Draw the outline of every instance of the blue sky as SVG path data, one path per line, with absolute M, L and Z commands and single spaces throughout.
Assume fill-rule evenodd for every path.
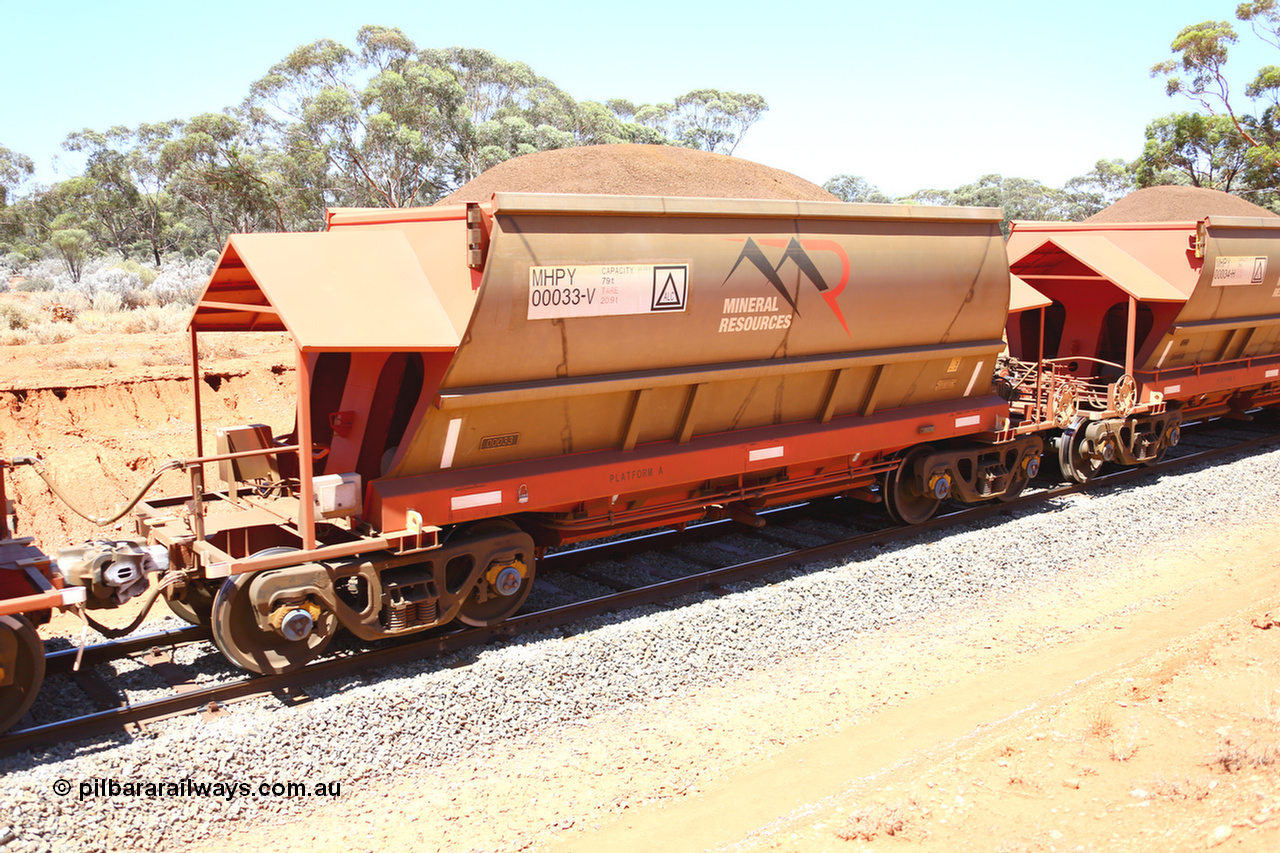
M 1137 157 L 1150 119 L 1189 107 L 1164 95 L 1162 81 L 1149 77 L 1149 66 L 1169 56 L 1169 43 L 1183 26 L 1211 18 L 1233 20 L 1236 0 L 1079 0 L 1069 3 L 916 0 L 902 3 L 808 0 L 722 4 L 660 0 L 626 3 L 483 0 L 364 0 L 295 2 L 103 0 L 0 0 L 0 144 L 32 157 L 44 183 L 77 172 L 77 162 L 59 148 L 69 131 L 192 116 L 239 103 L 251 83 L 295 47 L 324 37 L 353 46 L 357 29 L 367 23 L 399 27 L 420 46 L 476 46 L 527 64 L 579 100 L 669 101 L 692 88 L 709 87 L 764 94 L 771 109 L 748 133 L 736 155 L 792 172 L 817 183 L 839 173 L 860 174 L 890 194 L 959 186 L 992 172 L 1060 185 L 1101 158 Z M 1259 66 L 1280 60 L 1240 24 L 1241 38 L 1230 63 L 1240 92 Z

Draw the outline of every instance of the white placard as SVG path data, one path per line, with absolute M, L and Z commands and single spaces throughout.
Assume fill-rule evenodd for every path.
M 1220 256 L 1215 261 L 1212 286 L 1228 286 L 1261 284 L 1266 276 L 1267 257 L 1247 256 Z
M 751 449 L 749 450 L 748 461 L 752 462 L 783 457 L 785 450 L 785 446 L 774 446 L 774 447 Z
M 652 265 L 648 264 L 614 265 L 574 265 L 530 267 L 527 318 L 531 320 L 616 315 L 626 315 L 685 311 L 687 305 L 689 270 L 688 264 Z
M 502 504 L 502 490 L 497 490 L 488 492 L 451 496 L 451 510 L 455 511 L 493 505 Z

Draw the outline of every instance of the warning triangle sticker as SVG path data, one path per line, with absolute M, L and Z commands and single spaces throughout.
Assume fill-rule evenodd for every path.
M 658 306 L 680 306 L 682 302 L 674 280 L 674 275 L 668 272 L 668 277 L 658 298 L 655 304 Z

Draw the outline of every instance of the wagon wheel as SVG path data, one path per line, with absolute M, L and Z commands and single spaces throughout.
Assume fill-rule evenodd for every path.
M 490 627 L 508 619 L 517 612 L 529 595 L 534 583 L 535 563 L 533 553 L 528 553 L 520 566 L 491 563 L 484 568 L 474 587 L 468 592 L 456 618 L 463 623 L 476 627 Z M 463 535 L 491 535 L 497 533 L 518 532 L 519 528 L 514 523 L 503 520 L 493 520 L 479 523 L 468 528 Z
M 897 522 L 910 525 L 920 524 L 932 517 L 945 496 L 922 492 L 915 485 L 914 467 L 919 460 L 934 452 L 930 445 L 919 445 L 905 454 L 900 465 L 886 475 L 884 490 L 884 502 L 890 517 Z
M 1011 502 L 1018 499 L 1030 481 L 1040 473 L 1041 457 L 1039 451 L 1020 460 L 1015 474 L 1008 488 L 997 499 L 1003 502 Z
M 1165 455 L 1167 448 L 1162 441 L 1154 455 L 1148 458 L 1140 460 L 1139 464 L 1145 467 L 1155 467 L 1161 463 Z
M 212 590 L 205 581 L 189 581 L 180 599 L 165 599 L 165 603 L 172 613 L 193 626 L 209 626 L 217 589 Z
M 323 609 L 300 639 L 288 639 L 273 630 L 263 630 L 257 623 L 249 590 L 254 574 L 242 574 L 227 578 L 212 603 L 211 628 L 215 644 L 229 661 L 240 668 L 259 674 L 278 674 L 300 669 L 323 652 L 336 631 L 337 620 L 333 613 Z M 298 549 L 277 547 L 263 550 L 251 556 L 255 557 L 292 552 Z
M 1070 475 L 1062 469 L 1060 458 L 1063 436 L 1060 434 L 1046 439 L 1046 448 L 1043 456 L 1039 474 L 1040 479 L 1047 482 L 1063 482 L 1071 479 Z
M 1174 422 L 1169 425 L 1161 437 L 1158 449 L 1154 456 L 1141 461 L 1142 466 L 1153 467 L 1159 464 L 1163 459 L 1168 448 L 1170 447 L 1177 446 L 1180 440 L 1180 423 Z
M 0 733 L 5 732 L 23 717 L 34 703 L 42 683 L 45 671 L 45 654 L 43 644 L 34 626 L 23 616 L 17 615 L 0 616 L 0 659 L 14 661 L 11 673 L 6 666 L 0 689 Z
M 1058 462 L 1064 477 L 1083 484 L 1087 483 L 1093 479 L 1104 464 L 1104 460 L 1099 456 L 1086 455 L 1086 444 L 1085 431 L 1088 421 L 1078 420 L 1062 434 L 1058 441 Z

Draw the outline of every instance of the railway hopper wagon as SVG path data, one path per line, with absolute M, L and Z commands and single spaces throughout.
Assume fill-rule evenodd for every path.
M 71 585 L 64 585 L 63 578 L 54 571 L 53 560 L 37 547 L 31 538 L 16 536 L 16 519 L 13 502 L 6 497 L 6 475 L 11 463 L 0 458 L 0 734 L 7 730 L 23 717 L 34 703 L 45 673 L 45 652 L 37 627 L 49 620 L 54 608 L 72 607 L 85 601 L 86 589 Z
M 44 672 L 43 648 L 36 628 L 56 608 L 109 609 L 146 595 L 135 626 L 158 596 L 191 623 L 207 624 L 225 657 L 250 672 L 277 673 L 303 666 L 320 654 L 340 627 L 367 641 L 424 631 L 454 621 L 488 627 L 513 615 L 525 601 L 545 549 L 608 534 L 724 517 L 758 527 L 763 507 L 835 494 L 880 503 L 901 523 L 924 522 L 947 497 L 967 502 L 1016 496 L 1038 471 L 1044 449 L 1066 477 L 1087 483 L 1106 463 L 1153 464 L 1175 443 L 1185 417 L 1249 418 L 1248 409 L 1280 404 L 1280 227 L 1268 219 L 1211 217 L 1195 222 L 1108 224 L 1014 223 L 1006 251 L 998 210 L 805 202 L 498 193 L 487 203 L 411 210 L 330 209 L 325 233 L 235 235 L 229 240 L 189 323 L 196 456 L 166 463 L 132 500 L 138 536 L 84 543 L 50 557 L 18 536 L 4 492 L 5 469 L 37 459 L 0 459 L 0 732 L 31 707 Z M 200 334 L 249 331 L 286 332 L 295 347 L 296 413 L 293 424 L 246 424 L 205 433 L 201 416 Z M 142 500 L 162 471 L 186 470 L 190 493 Z
M 1054 458 L 1065 476 L 1086 483 L 1109 460 L 1123 464 L 1154 463 L 1177 441 L 1182 418 L 1221 416 L 1248 419 L 1247 409 L 1280 403 L 1280 224 L 1274 219 L 1211 216 L 1199 221 L 1090 224 L 1014 222 L 1008 244 L 1011 273 L 1044 297 L 1012 308 L 1007 331 L 1012 361 L 1009 370 L 1013 420 L 1050 421 L 1060 429 L 1051 440 Z
M 1016 494 L 1033 473 L 1043 446 L 1039 436 L 1009 431 L 1007 403 L 993 392 L 992 375 L 1009 306 L 1009 277 L 997 210 L 708 199 L 498 194 L 488 203 L 413 210 L 331 210 L 323 233 L 235 235 L 229 240 L 190 323 L 197 432 L 189 495 L 152 499 L 136 507 L 140 537 L 168 554 L 162 593 L 179 616 L 211 626 L 216 645 L 238 666 L 260 673 L 283 672 L 313 660 L 341 626 L 366 641 L 415 632 L 450 622 L 492 626 L 517 611 L 533 583 L 538 556 L 548 547 L 607 534 L 723 516 L 757 526 L 761 507 L 835 493 L 884 503 L 903 521 L 922 521 L 948 494 L 965 501 Z M 209 331 L 286 331 L 296 347 L 297 411 L 294 425 L 247 424 L 202 435 L 197 337 Z M 67 579 L 87 589 L 87 607 L 115 605 L 101 555 L 85 550 L 65 562 Z

